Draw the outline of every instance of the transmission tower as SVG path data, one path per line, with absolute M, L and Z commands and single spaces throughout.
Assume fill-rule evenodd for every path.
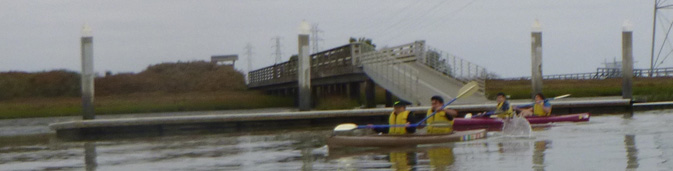
M 274 47 L 275 50 L 273 54 L 272 52 L 272 55 L 275 56 L 275 64 L 282 63 L 281 42 L 280 44 L 280 41 L 281 37 L 278 36 L 271 39 L 275 42 Z
M 252 70 L 252 57 L 253 53 L 252 50 L 253 48 L 251 44 L 249 43 L 245 46 L 246 52 L 245 54 L 247 58 L 247 70 L 245 80 L 246 78 L 246 83 L 250 84 L 249 80 L 248 75 Z
M 673 52 L 673 43 L 671 43 L 671 39 L 669 36 L 673 28 L 673 22 L 665 15 L 659 15 L 664 13 L 664 11 L 673 9 L 673 3 L 669 2 L 665 2 L 668 0 L 655 0 L 654 5 L 654 9 L 652 37 L 651 57 L 650 62 L 650 77 L 652 76 L 652 72 L 664 62 Z M 666 33 L 662 40 L 658 41 L 658 38 L 662 38 L 657 36 L 658 28 L 657 21 L 662 22 L 661 27 L 662 29 L 660 33 Z M 668 45 L 668 52 L 664 52 L 664 49 L 667 47 L 664 45 Z M 659 42 L 660 42 L 659 47 L 656 47 Z M 655 51 L 655 48 L 659 50 Z
M 320 38 L 320 33 L 324 32 L 318 28 L 318 24 L 313 24 L 311 28 L 311 40 L 310 40 L 312 44 L 312 54 L 314 53 L 318 53 L 320 50 L 319 42 L 324 40 Z

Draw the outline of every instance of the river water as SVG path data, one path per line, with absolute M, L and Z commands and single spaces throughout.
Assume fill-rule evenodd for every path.
M 622 119 L 620 115 L 592 116 L 591 121 L 584 123 L 559 123 L 534 126 L 533 138 L 509 138 L 492 131 L 487 139 L 465 142 L 450 143 L 409 148 L 330 149 L 325 146 L 325 140 L 331 133 L 331 126 L 261 132 L 217 133 L 97 141 L 77 142 L 57 140 L 44 124 L 69 118 L 55 118 L 0 120 L 0 170 L 222 170 L 426 170 L 673 170 L 673 110 L 637 112 L 633 119 Z

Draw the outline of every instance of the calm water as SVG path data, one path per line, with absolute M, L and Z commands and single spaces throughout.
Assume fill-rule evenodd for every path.
M 304 130 L 290 130 L 252 133 L 192 135 L 85 142 L 65 142 L 55 139 L 51 133 L 40 124 L 47 121 L 31 120 L 0 120 L 0 130 L 4 136 L 0 136 L 0 170 L 267 170 L 392 170 L 397 169 L 428 170 L 435 169 L 460 170 L 673 170 L 673 110 L 638 112 L 634 119 L 624 120 L 620 115 L 594 116 L 588 123 L 567 123 L 536 126 L 533 138 L 526 139 L 501 137 L 497 132 L 489 133 L 490 137 L 484 140 L 407 148 L 385 149 L 348 149 L 328 150 L 324 145 L 325 139 L 331 132 L 331 127 L 316 127 Z M 34 126 L 23 126 L 31 131 L 17 133 L 13 127 L 27 124 L 22 122 L 28 122 Z

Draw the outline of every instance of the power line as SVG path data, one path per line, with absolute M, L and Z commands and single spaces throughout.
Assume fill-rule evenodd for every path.
M 323 33 L 323 31 L 318 28 L 318 24 L 313 24 L 311 28 L 311 36 L 312 50 L 312 54 L 317 53 L 321 50 L 320 49 L 319 42 L 324 40 L 320 38 L 320 33 Z
M 418 28 L 417 29 L 413 29 L 413 27 L 406 29 L 411 31 L 406 31 L 406 34 L 412 35 L 424 30 L 425 29 L 429 29 L 433 28 L 438 24 L 446 23 L 450 20 L 454 18 L 461 12 L 471 5 L 476 2 L 475 0 L 471 0 L 464 5 L 454 10 L 440 10 L 442 11 L 446 11 L 446 13 L 444 14 L 439 14 L 434 16 L 448 16 L 445 18 L 438 17 L 435 21 L 424 22 L 419 22 L 414 24 L 410 24 L 410 26 L 414 26 Z M 400 34 L 393 34 L 396 35 L 386 41 L 391 41 L 391 39 L 398 38 Z M 437 6 L 444 5 L 444 3 L 442 3 L 437 5 Z M 417 21 L 426 21 L 420 19 Z M 444 7 L 440 8 L 438 9 L 444 9 L 442 8 Z
M 422 10 L 424 12 L 414 18 L 412 18 L 403 25 L 399 26 L 396 30 L 392 30 L 389 34 L 394 36 L 388 36 L 390 37 L 384 41 L 390 41 L 399 38 L 399 36 L 406 33 L 408 35 L 412 30 L 416 30 L 416 31 L 423 28 L 423 27 L 418 28 L 420 29 L 410 29 L 415 26 L 419 26 L 425 22 L 427 22 L 427 16 L 432 13 L 435 13 L 437 9 L 443 9 L 443 7 L 448 2 L 454 2 L 452 1 L 440 1 L 440 2 L 434 5 L 430 6 L 430 8 Z
M 282 63 L 282 58 L 281 45 L 280 41 L 281 37 L 277 36 L 271 39 L 275 41 L 274 47 L 275 49 L 274 53 L 271 55 L 275 56 L 275 61 L 274 65 L 277 64 Z

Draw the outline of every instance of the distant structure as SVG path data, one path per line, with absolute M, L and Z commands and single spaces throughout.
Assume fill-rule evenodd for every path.
M 216 63 L 219 65 L 229 65 L 234 66 L 236 61 L 237 59 L 238 61 L 238 55 L 234 54 L 232 55 L 217 55 L 211 56 L 211 62 Z
M 246 79 L 246 84 L 249 84 L 249 78 L 248 74 L 251 70 L 252 72 L 252 57 L 253 53 L 252 50 L 253 48 L 251 44 L 249 43 L 247 43 L 246 48 L 245 46 L 246 52 L 245 54 L 247 58 L 247 62 Z
M 275 50 L 273 54 L 272 54 L 275 58 L 275 63 L 273 64 L 278 64 L 283 62 L 282 59 L 281 46 L 282 48 L 280 41 L 281 37 L 278 36 L 271 39 L 275 41 L 275 42 L 274 46 L 273 46 Z
M 318 24 L 314 24 L 311 26 L 310 33 L 311 31 L 310 39 L 311 39 L 310 41 L 312 45 L 312 50 L 311 54 L 320 52 L 321 48 L 320 50 L 319 42 L 324 40 L 321 38 L 320 37 L 320 33 L 324 32 L 318 28 Z
M 618 61 L 615 59 L 617 58 L 613 59 L 613 62 L 609 62 L 608 63 L 607 58 L 603 64 L 606 66 L 604 68 L 610 69 L 614 69 L 621 70 L 622 68 L 622 61 Z

